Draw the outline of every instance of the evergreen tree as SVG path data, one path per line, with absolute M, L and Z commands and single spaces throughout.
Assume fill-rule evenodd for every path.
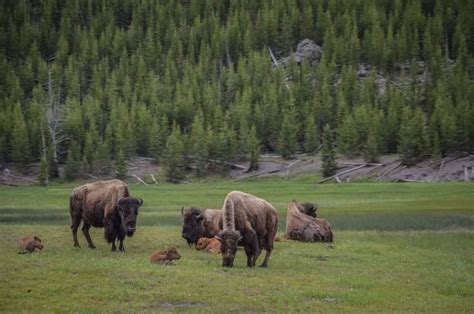
M 278 148 L 279 146 L 279 152 L 284 159 L 289 159 L 293 157 L 296 152 L 297 146 L 297 137 L 296 120 L 294 115 L 293 106 L 285 113 L 279 135 Z
M 68 152 L 67 160 L 65 170 L 65 179 L 69 181 L 76 179 L 79 175 L 81 171 L 81 157 L 79 145 L 74 141 L 71 141 Z
M 206 175 L 206 171 L 208 155 L 208 144 L 207 133 L 204 129 L 202 123 L 202 113 L 199 113 L 195 115 L 192 125 L 191 135 L 189 139 L 190 143 L 192 156 L 195 160 L 196 170 L 196 174 L 198 177 L 202 177 Z
M 47 186 L 49 183 L 47 161 L 45 157 L 44 157 L 42 158 L 41 158 L 39 171 L 38 180 L 41 186 Z
M 183 157 L 184 147 L 181 132 L 178 126 L 175 123 L 172 128 L 172 131 L 167 140 L 166 144 L 166 148 L 163 161 L 163 167 L 165 174 L 166 178 L 171 181 L 180 180 L 184 178 L 184 162 Z
M 254 127 L 253 125 L 249 131 L 248 137 L 248 141 L 250 157 L 250 165 L 248 170 L 250 171 L 254 170 L 258 170 L 259 166 L 260 148 L 260 143 L 257 137 L 255 125 Z
M 13 160 L 17 162 L 21 162 L 25 166 L 31 159 L 31 155 L 30 146 L 26 124 L 19 104 L 14 106 L 13 115 L 13 128 L 11 136 L 11 155 Z
M 435 160 L 437 160 L 441 159 L 442 155 L 441 156 L 440 142 L 439 137 L 437 133 L 435 133 L 435 135 L 433 139 L 432 150 L 431 158 Z
M 401 160 L 404 165 L 410 166 L 420 161 L 425 157 L 426 151 L 426 135 L 424 130 L 423 113 L 417 108 L 414 113 L 409 107 L 405 107 L 403 110 L 400 129 L 398 150 Z
M 336 157 L 335 151 L 333 143 L 333 135 L 329 125 L 327 123 L 323 130 L 323 140 L 321 154 L 322 163 L 323 171 L 323 176 L 326 177 L 332 176 L 335 172 L 337 168 Z
M 370 163 L 377 162 L 380 154 L 379 148 L 379 144 L 377 140 L 376 132 L 373 127 L 371 127 L 366 142 L 364 152 L 364 157 L 365 161 Z
M 317 149 L 319 144 L 319 140 L 318 135 L 316 124 L 314 117 L 310 114 L 309 114 L 306 121 L 305 127 L 304 144 L 305 152 L 310 154 L 314 153 Z
M 120 149 L 116 155 L 115 162 L 115 176 L 120 179 L 122 179 L 126 178 L 127 173 L 127 169 L 125 157 L 124 153 L 122 149 Z

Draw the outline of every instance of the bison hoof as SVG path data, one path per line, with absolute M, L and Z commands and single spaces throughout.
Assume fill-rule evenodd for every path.
M 267 264 L 264 264 L 260 265 L 260 267 L 266 268 L 269 266 Z
M 89 245 L 89 246 L 90 249 L 94 249 L 97 248 L 93 245 Z
M 80 246 L 77 242 L 76 244 L 75 242 L 74 247 L 80 248 Z

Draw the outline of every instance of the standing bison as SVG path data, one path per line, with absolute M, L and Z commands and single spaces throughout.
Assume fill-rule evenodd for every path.
M 182 235 L 186 240 L 189 245 L 196 244 L 200 238 L 204 237 L 209 238 L 213 238 L 222 228 L 222 210 L 210 209 L 200 209 L 192 207 L 185 210 L 182 208 L 183 222 Z
M 105 227 L 104 235 L 107 242 L 112 244 L 111 251 L 116 251 L 115 241 L 119 240 L 119 250 L 124 251 L 123 241 L 126 236 L 132 237 L 135 231 L 138 212 L 139 207 L 143 204 L 143 200 L 131 197 L 129 191 L 127 184 L 119 180 L 110 180 L 106 181 L 100 181 L 83 185 L 78 187 L 73 190 L 70 196 L 70 213 L 72 222 L 71 226 L 75 247 L 80 247 L 77 238 L 77 231 L 82 219 L 84 223 L 83 224 L 82 230 L 90 248 L 95 248 L 90 236 L 89 231 L 90 227 Z
M 286 238 L 304 242 L 333 242 L 333 235 L 330 224 L 325 219 L 315 218 L 315 211 L 309 210 L 307 208 L 311 208 L 310 203 L 299 204 L 294 200 L 288 204 L 286 223 Z
M 272 252 L 274 239 L 277 231 L 278 218 L 278 214 L 276 210 L 269 202 L 252 195 L 237 191 L 233 191 L 226 196 L 223 207 L 223 230 L 219 232 L 216 237 L 221 243 L 221 250 L 224 267 L 232 267 L 237 249 L 238 244 L 243 245 L 247 256 L 247 267 L 254 267 L 263 247 L 266 251 L 266 255 L 261 267 L 267 267 L 269 258 Z

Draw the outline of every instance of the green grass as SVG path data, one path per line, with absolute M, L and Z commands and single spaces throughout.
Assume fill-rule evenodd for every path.
M 0 195 L 0 310 L 4 312 L 21 311 L 128 312 L 132 311 L 257 312 L 474 312 L 474 188 L 472 184 L 453 183 L 433 184 L 380 184 L 368 183 L 333 185 L 316 185 L 307 177 L 285 181 L 277 179 L 238 183 L 217 181 L 187 185 L 131 186 L 132 195 L 143 198 L 145 202 L 139 217 L 137 234 L 125 241 L 126 253 L 111 253 L 103 238 L 101 229 L 93 229 L 91 234 L 97 250 L 86 249 L 84 236 L 79 232 L 82 249 L 73 248 L 69 226 L 68 197 L 73 185 L 59 185 L 46 188 L 33 187 L 23 188 L 1 187 Z M 318 202 L 319 214 L 332 224 L 335 235 L 334 249 L 321 244 L 300 243 L 291 241 L 277 242 L 268 269 L 246 269 L 244 250 L 239 250 L 233 269 L 222 269 L 220 256 L 203 253 L 188 247 L 180 236 L 181 225 L 180 210 L 182 206 L 219 208 L 226 194 L 232 190 L 241 190 L 265 198 L 276 206 L 280 213 L 279 235 L 283 234 L 287 203 L 292 199 Z M 43 238 L 46 248 L 40 253 L 16 255 L 16 237 L 35 233 Z M 147 258 L 156 249 L 163 249 L 175 244 L 183 257 L 173 266 L 150 265 Z

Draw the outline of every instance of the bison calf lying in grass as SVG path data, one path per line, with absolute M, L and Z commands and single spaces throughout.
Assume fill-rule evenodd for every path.
M 287 239 L 305 242 L 333 242 L 333 235 L 331 227 L 327 221 L 319 218 L 315 218 L 311 215 L 306 214 L 305 208 L 294 200 L 288 204 L 285 235 Z
M 173 259 L 174 260 L 178 260 L 182 257 L 181 256 L 177 251 L 178 250 L 174 247 L 170 247 L 166 250 L 162 251 L 155 251 L 150 257 L 150 262 L 153 263 L 166 264 L 164 265 L 172 264 Z
M 18 246 L 19 250 L 18 254 L 31 253 L 37 248 L 37 249 L 42 250 L 44 246 L 43 247 L 42 241 L 39 237 L 35 236 L 24 236 L 26 237 L 21 237 L 18 241 Z
M 198 240 L 198 241 L 196 245 L 196 249 L 199 250 L 205 250 L 212 253 L 215 253 L 219 254 L 221 245 L 219 240 L 215 238 L 209 238 L 203 237 Z

